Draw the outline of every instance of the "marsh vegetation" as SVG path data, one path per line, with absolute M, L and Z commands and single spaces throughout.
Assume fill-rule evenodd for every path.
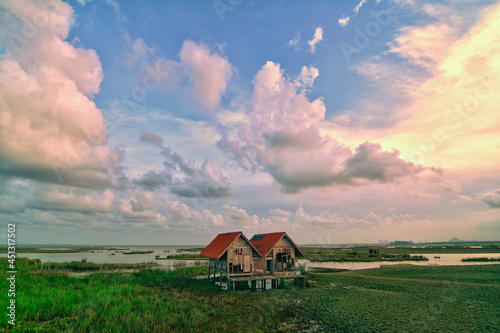
M 65 267 L 40 267 L 40 262 L 18 258 L 16 263 L 19 271 L 18 288 L 19 292 L 16 297 L 18 321 L 14 328 L 2 321 L 0 329 L 15 332 L 35 331 L 54 332 L 66 331 L 133 332 L 141 331 L 158 332 L 265 332 L 278 331 L 289 332 L 305 330 L 351 332 L 395 331 L 494 331 L 500 328 L 498 313 L 500 309 L 500 265 L 434 267 L 406 265 L 385 266 L 379 269 L 353 271 L 321 270 L 306 272 L 306 287 L 289 286 L 285 289 L 270 290 L 265 292 L 235 291 L 226 293 L 206 279 L 207 267 L 182 267 L 170 272 L 144 267 L 137 272 L 130 274 L 99 272 L 81 277 L 70 277 L 70 272 L 76 268 L 76 263 Z M 5 281 L 6 260 L 2 259 L 2 277 Z M 5 304 L 7 295 L 2 292 L 0 301 Z

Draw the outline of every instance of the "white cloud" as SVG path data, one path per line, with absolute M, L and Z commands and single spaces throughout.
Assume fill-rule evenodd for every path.
M 360 9 L 367 1 L 368 0 L 361 0 L 358 4 L 353 10 L 355 14 L 356 15 L 357 15 Z
M 73 23 L 72 8 L 66 3 L 54 1 L 46 5 L 42 2 L 11 1 L 2 3 L 6 11 L 14 14 L 3 13 L 5 20 L 4 28 L 0 34 L 0 44 L 5 45 L 6 50 L 0 61 L 0 120 L 3 128 L 0 138 L 2 165 L 0 169 L 3 173 L 51 182 L 88 187 L 103 188 L 118 184 L 123 177 L 120 168 L 122 153 L 107 147 L 107 128 L 101 112 L 90 98 L 98 92 L 103 76 L 101 64 L 95 51 L 81 48 L 76 48 L 65 40 Z M 18 40 L 11 40 L 22 30 L 23 20 L 28 22 L 34 14 L 47 16 L 47 23 Z
M 298 32 L 294 34 L 294 38 L 289 41 L 286 45 L 290 47 L 293 47 L 295 50 L 296 51 L 300 48 L 299 43 L 301 39 L 300 32 L 299 34 Z
M 221 100 L 221 96 L 225 93 L 228 81 L 231 77 L 233 72 L 231 64 L 224 58 L 219 55 L 211 53 L 207 46 L 200 45 L 188 40 L 184 42 L 180 54 L 181 62 L 190 68 L 192 72 L 190 76 L 194 85 L 192 93 L 204 108 L 211 110 L 218 106 Z
M 341 27 L 345 27 L 349 24 L 351 17 L 343 15 L 342 17 L 338 19 L 339 26 Z M 368 0 L 361 0 L 355 7 L 353 10 L 354 14 L 353 15 L 354 18 L 356 16 L 361 8 L 367 1 Z M 378 1 L 375 3 L 377 4 L 380 2 Z
M 295 81 L 298 87 L 302 87 L 306 88 L 309 87 L 309 88 L 313 86 L 314 81 L 319 75 L 319 70 L 315 67 L 311 65 L 310 67 L 303 66 L 300 74 Z
M 315 53 L 316 49 L 316 45 L 323 39 L 323 29 L 320 27 L 319 27 L 315 29 L 315 31 L 313 39 L 308 41 L 309 46 L 310 44 L 310 49 L 311 53 Z
M 341 27 L 343 27 L 347 26 L 350 20 L 350 17 L 341 17 L 343 18 L 339 18 L 338 22 Z

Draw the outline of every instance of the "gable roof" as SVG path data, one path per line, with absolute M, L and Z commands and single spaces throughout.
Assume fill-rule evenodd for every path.
M 247 239 L 241 231 L 236 232 L 232 232 L 220 234 L 216 236 L 214 240 L 206 247 L 201 251 L 200 255 L 215 259 L 219 259 L 227 250 L 236 239 L 241 235 L 250 246 L 260 255 L 259 251 L 255 248 L 253 244 Z
M 277 232 L 273 233 L 257 234 L 250 239 L 250 243 L 254 245 L 264 258 L 269 252 L 276 244 L 280 240 L 285 236 L 290 241 L 301 256 L 305 258 L 305 255 L 300 249 L 286 233 L 287 232 Z

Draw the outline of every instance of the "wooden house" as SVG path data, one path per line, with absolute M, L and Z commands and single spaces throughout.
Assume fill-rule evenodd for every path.
M 256 276 L 262 273 L 257 269 L 259 268 L 265 267 L 265 274 L 273 275 L 288 274 L 296 271 L 296 258 L 305 257 L 305 254 L 300 249 L 286 233 L 287 232 L 274 232 L 276 233 L 255 234 L 250 240 L 250 242 L 258 251 L 261 254 L 262 258 L 255 258 L 254 262 L 255 272 Z
M 253 276 L 255 268 L 254 261 L 256 259 L 262 259 L 262 255 L 260 253 L 244 235 L 241 231 L 233 232 L 220 234 L 199 254 L 209 258 L 209 277 L 212 269 L 215 277 L 215 272 L 220 272 L 228 277 L 241 276 Z

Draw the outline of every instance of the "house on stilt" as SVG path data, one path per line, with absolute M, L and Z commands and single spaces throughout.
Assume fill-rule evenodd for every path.
M 257 234 L 250 239 L 250 243 L 257 249 L 262 256 L 265 263 L 267 274 L 273 275 L 286 274 L 296 271 L 296 258 L 303 258 L 306 256 L 302 251 L 285 232 L 277 232 L 273 233 Z
M 208 277 L 216 279 L 216 274 L 219 273 L 219 282 L 222 287 L 223 278 L 227 283 L 228 289 L 235 289 L 236 285 L 246 285 L 250 284 L 252 289 L 266 290 L 267 280 L 271 280 L 272 287 L 277 287 L 281 278 L 296 276 L 296 258 L 306 256 L 285 232 L 262 234 L 254 235 L 250 241 L 242 232 L 233 232 L 220 234 L 199 254 L 209 258 L 209 268 Z
M 261 258 L 263 257 L 244 235 L 241 231 L 233 232 L 220 234 L 199 254 L 209 258 L 209 270 L 229 276 L 249 276 L 253 275 L 254 269 L 254 258 Z

